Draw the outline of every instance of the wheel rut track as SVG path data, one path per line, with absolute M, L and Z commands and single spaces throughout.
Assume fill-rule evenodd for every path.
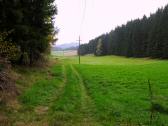
M 62 94 L 63 94 L 65 86 L 66 86 L 67 80 L 66 68 L 65 65 L 62 65 L 62 74 L 63 78 L 60 86 L 59 87 L 59 88 L 57 92 L 58 92 L 60 93 L 56 96 L 55 97 L 54 101 L 58 99 L 59 99 L 59 96 L 60 98 Z
M 72 65 L 70 65 L 72 70 L 72 71 L 78 80 L 79 81 L 79 85 L 81 90 L 81 112 L 83 116 L 83 122 L 87 124 L 83 124 L 83 126 L 101 126 L 101 125 L 94 117 L 94 109 L 95 109 L 93 101 L 92 101 L 90 96 L 88 95 L 87 90 L 86 88 L 82 77 L 75 67 Z

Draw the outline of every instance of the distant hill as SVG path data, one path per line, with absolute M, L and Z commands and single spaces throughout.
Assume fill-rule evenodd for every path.
M 73 42 L 71 43 L 67 43 L 59 45 L 57 45 L 53 47 L 52 46 L 52 50 L 56 51 L 67 50 L 77 50 L 78 48 L 78 43 Z

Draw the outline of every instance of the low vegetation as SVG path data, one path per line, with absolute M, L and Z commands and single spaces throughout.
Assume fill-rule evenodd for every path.
M 166 126 L 168 118 L 168 104 L 167 99 L 168 93 L 167 87 L 168 77 L 166 73 L 168 68 L 167 61 L 160 60 L 142 59 L 127 58 L 114 56 L 99 57 L 89 56 L 85 56 L 81 58 L 81 63 L 79 66 L 77 57 L 60 58 L 60 61 L 56 60 L 56 63 L 42 68 L 36 68 L 16 67 L 15 70 L 18 76 L 17 82 L 17 86 L 20 95 L 14 100 L 7 104 L 1 104 L 0 110 L 3 121 L 0 118 L 0 122 L 6 126 L 12 125 L 17 126 L 48 126 L 57 126 L 55 125 L 64 126 L 64 125 L 71 126 L 104 126 L 127 125 L 132 125 L 134 126 L 139 125 Z
M 168 103 L 166 99 L 168 95 L 167 85 L 168 81 L 166 72 L 168 68 L 167 61 L 152 60 L 142 59 L 128 59 L 120 57 L 112 57 L 99 57 L 98 58 L 92 57 L 88 59 L 84 57 L 81 65 L 76 65 L 76 67 L 83 78 L 86 87 L 89 93 L 95 104 L 97 110 L 96 114 L 98 119 L 105 125 L 137 125 L 150 125 L 155 126 L 166 125 L 168 117 L 167 112 L 167 107 Z M 150 100 L 150 96 L 148 80 L 150 80 L 153 96 Z M 151 106 L 151 100 L 152 100 L 152 104 L 156 107 Z M 152 118 L 149 117 L 152 115 Z

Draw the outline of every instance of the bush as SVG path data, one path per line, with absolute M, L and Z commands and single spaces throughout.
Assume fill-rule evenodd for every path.
M 10 32 L 2 32 L 4 33 L 0 33 L 0 57 L 5 58 L 6 58 L 11 61 L 16 61 L 18 59 L 20 51 L 18 47 L 13 43 L 11 42 L 13 41 L 8 40 L 8 34 L 9 36 Z

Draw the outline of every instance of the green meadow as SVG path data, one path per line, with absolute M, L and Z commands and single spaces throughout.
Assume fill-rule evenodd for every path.
M 168 122 L 168 76 L 167 72 L 168 68 L 168 61 L 164 60 L 144 59 L 128 58 L 115 56 L 95 57 L 91 55 L 89 56 L 81 56 L 81 64 L 78 64 L 78 57 L 52 57 L 52 59 L 57 61 L 52 65 L 42 69 L 27 69 L 21 70 L 17 69 L 17 72 L 22 74 L 22 78 L 16 82 L 17 84 L 23 91 L 18 98 L 19 106 L 15 112 L 8 108 L 4 111 L 10 119 L 13 126 L 17 126 L 29 124 L 32 126 L 167 126 Z
M 90 56 L 81 57 L 81 63 L 79 66 L 77 57 L 65 58 L 65 62 L 73 64 L 78 71 L 83 80 L 88 94 L 91 98 L 95 105 L 96 111 L 95 117 L 99 120 L 101 124 L 106 125 L 151 125 L 155 125 L 159 126 L 168 124 L 168 103 L 167 99 L 168 95 L 168 76 L 167 72 L 168 68 L 168 61 L 139 58 L 129 58 L 113 56 L 98 57 Z
M 117 57 L 113 56 L 114 57 L 97 57 L 99 58 L 93 57 L 83 57 L 83 64 L 79 65 L 75 65 L 82 77 L 89 95 L 90 95 L 95 104 L 97 110 L 96 114 L 103 124 L 108 125 L 119 125 L 123 124 L 138 125 L 164 125 L 168 124 L 168 103 L 167 99 L 168 93 L 168 73 L 167 75 L 168 66 L 167 61 L 152 60 L 146 59 L 130 59 L 121 57 Z M 151 115 L 153 116 L 151 119 Z M 149 85 L 151 88 L 150 90 Z

